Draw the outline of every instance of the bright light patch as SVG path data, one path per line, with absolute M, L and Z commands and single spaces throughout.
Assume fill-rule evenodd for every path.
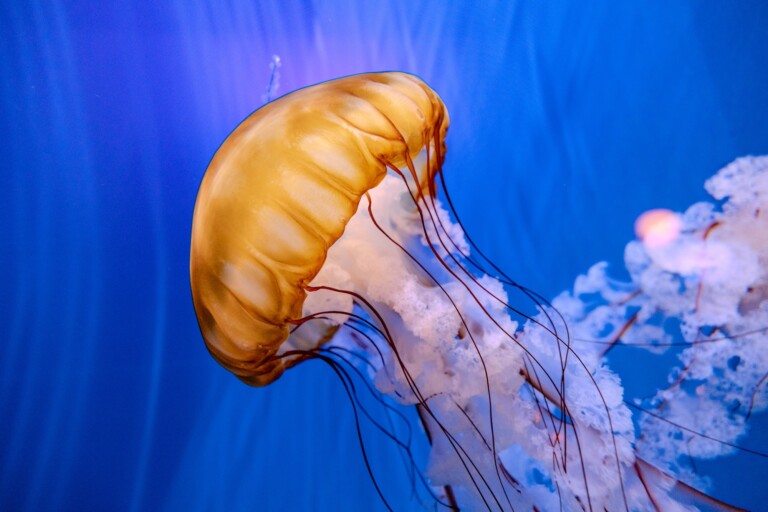
M 665 246 L 672 242 L 679 236 L 682 224 L 679 215 L 671 210 L 661 209 L 654 209 L 646 212 L 639 216 L 635 223 L 635 231 L 638 238 L 648 247 L 652 248 Z

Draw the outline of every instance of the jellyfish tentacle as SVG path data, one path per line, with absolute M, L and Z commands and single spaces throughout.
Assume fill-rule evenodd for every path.
M 388 233 L 376 220 L 372 207 L 372 203 L 369 195 L 367 195 L 368 203 L 368 213 L 372 222 L 378 231 L 386 237 L 388 241 L 397 247 L 427 275 L 432 282 L 437 286 L 456 312 L 470 339 L 482 365 L 486 386 L 487 396 L 489 407 L 489 421 L 491 428 L 491 443 L 494 460 L 498 457 L 493 424 L 493 401 L 486 362 L 472 331 L 459 307 L 443 285 L 432 274 L 429 269 Z M 430 242 L 425 219 L 421 206 L 422 202 L 414 196 L 406 177 L 400 169 L 392 167 L 393 172 L 401 176 L 413 200 L 420 218 L 428 244 L 434 255 L 442 261 Z M 507 503 L 512 506 L 508 495 L 501 479 L 502 477 L 498 465 L 495 465 L 496 475 Z M 490 486 L 486 483 L 489 490 L 499 506 L 501 506 Z M 413 163 L 409 161 L 408 168 L 415 174 Z M 446 266 L 447 271 L 456 277 L 452 270 Z
M 389 328 L 383 317 L 369 300 L 353 290 L 344 290 L 324 285 L 316 286 L 307 286 L 307 289 L 312 291 L 327 290 L 350 295 L 366 307 L 380 325 L 387 343 L 395 357 L 399 367 L 402 371 L 407 384 L 418 400 L 417 404 L 426 412 L 428 416 L 437 426 L 440 432 L 444 434 L 478 493 L 488 510 L 493 510 L 485 496 L 480 486 L 475 479 L 475 475 L 470 468 L 474 470 L 480 480 L 489 491 L 498 508 L 503 509 L 499 499 L 495 495 L 485 476 L 478 466 L 469 452 L 456 437 L 440 420 L 438 416 L 428 404 L 429 397 L 424 397 L 410 372 L 406 363 L 401 357 L 396 344 Z
M 431 239 L 427 225 L 427 216 L 432 226 L 438 225 L 435 217 L 440 217 L 432 212 L 435 206 L 432 202 L 432 208 L 428 207 L 426 216 L 419 205 L 424 202 L 418 191 L 414 192 L 403 173 L 400 169 L 391 167 L 392 171 L 401 176 L 410 195 L 412 200 L 416 205 L 427 243 L 434 255 L 452 277 L 462 284 L 468 294 L 481 309 L 486 310 L 480 300 L 467 284 L 451 267 L 448 263 L 444 261 L 434 248 L 435 243 Z M 493 408 L 487 369 L 485 360 L 469 329 L 465 326 L 470 334 L 470 338 L 480 359 L 486 380 L 486 385 L 488 390 L 489 410 L 489 420 L 494 457 L 496 454 L 493 415 Z M 551 376 L 542 363 L 538 361 L 534 355 L 510 333 L 491 315 L 486 312 L 488 319 L 508 338 L 514 341 L 543 371 L 552 385 L 556 386 Z M 588 367 L 574 352 L 574 356 L 582 367 L 600 395 L 609 424 L 613 430 L 610 410 L 607 405 L 597 384 L 590 372 Z M 369 214 L 376 227 L 396 245 L 413 259 L 417 266 L 421 267 L 424 272 L 431 276 L 428 270 L 403 247 L 384 231 L 376 222 L 369 204 Z M 565 371 L 565 362 L 563 362 L 560 383 L 561 390 L 557 393 L 561 409 L 568 412 L 568 405 L 565 399 L 564 387 Z M 579 456 L 587 500 L 587 505 L 591 511 L 592 507 L 587 473 L 583 458 Z M 449 258 L 460 268 L 467 272 L 447 247 L 440 234 L 439 229 L 435 233 L 440 245 L 447 253 Z M 613 437 L 613 448 L 618 474 L 622 473 L 621 462 L 615 440 Z M 622 478 L 619 478 L 624 508 L 630 510 Z M 578 431 L 574 426 L 573 432 L 579 453 L 583 453 Z M 450 302 L 456 306 L 451 297 L 434 277 L 430 277 L 443 291 Z M 497 464 L 494 469 L 501 484 L 501 473 Z M 567 353 L 572 353 L 571 342 L 567 342 Z M 413 166 L 410 162 L 408 168 L 413 175 L 415 172 Z M 556 338 L 558 349 L 560 342 L 565 343 L 558 336 Z M 502 488 L 507 499 L 506 489 L 502 483 Z M 470 279 L 477 283 L 476 278 L 470 275 Z M 537 379 L 540 387 L 542 382 Z M 485 288 L 480 284 L 481 290 Z M 565 454 L 562 459 L 565 461 Z
M 568 405 L 565 399 L 565 380 L 566 374 L 565 370 L 571 355 L 576 359 L 599 394 L 611 431 L 613 431 L 613 423 L 610 410 L 597 383 L 591 373 L 588 366 L 573 349 L 570 342 L 570 335 L 567 322 L 562 319 L 566 332 L 566 337 L 564 341 L 557 333 L 557 328 L 551 330 L 536 320 L 531 319 L 534 323 L 539 325 L 551 333 L 554 337 L 560 358 L 561 368 L 559 399 L 559 407 L 564 411 L 568 412 Z M 461 263 L 446 245 L 438 228 L 435 233 L 441 246 L 445 251 L 456 267 L 460 269 L 485 292 L 511 309 L 511 307 L 482 285 Z M 621 461 L 615 439 L 612 434 L 613 444 L 613 453 L 616 463 L 623 502 L 625 509 L 630 510 L 622 475 Z M 432 209 L 436 208 L 434 204 L 434 198 L 436 194 L 432 194 L 429 199 L 433 208 L 427 208 L 432 224 L 439 223 L 447 237 L 460 255 L 466 256 L 461 248 L 451 238 L 447 230 L 443 227 L 439 215 L 432 215 Z M 526 353 L 529 358 L 537 359 L 529 351 L 499 325 L 493 317 L 489 315 L 489 319 L 503 332 L 511 339 L 515 341 Z M 587 495 L 588 505 L 592 509 L 586 470 L 582 456 L 580 460 Z M 577 430 L 574 425 L 573 433 L 580 453 L 581 449 Z M 460 282 L 464 284 L 463 280 L 452 271 L 446 263 L 444 263 L 446 269 Z M 479 301 L 472 291 L 467 286 L 467 291 L 480 306 Z M 537 365 L 543 369 L 548 379 L 552 379 L 542 365 L 537 361 Z M 425 235 L 431 247 L 432 243 L 429 239 L 429 231 L 425 228 Z M 549 321 L 553 323 L 546 308 L 542 308 Z M 562 343 L 566 348 L 564 358 L 560 345 Z M 441 183 L 445 186 L 442 173 L 440 175 Z M 562 317 L 556 308 L 551 308 L 555 312 Z M 443 260 L 435 253 L 439 261 Z M 537 379 L 540 388 L 542 383 Z M 473 248 L 477 249 L 476 245 L 472 244 Z M 422 216 L 422 225 L 425 222 Z M 564 441 L 567 442 L 567 435 Z M 493 432 L 493 422 L 491 428 Z M 447 196 L 447 190 L 444 191 Z

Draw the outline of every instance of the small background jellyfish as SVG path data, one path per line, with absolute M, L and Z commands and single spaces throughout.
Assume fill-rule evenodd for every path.
M 636 216 L 654 207 L 680 211 L 707 197 L 701 185 L 712 173 L 740 155 L 768 153 L 767 49 L 762 29 L 768 18 L 764 2 L 684 2 L 661 6 L 572 3 L 547 6 L 511 2 L 480 8 L 467 1 L 437 8 L 429 2 L 232 2 L 213 7 L 204 2 L 94 4 L 50 1 L 0 7 L 0 106 L 3 140 L 2 232 L 0 310 L 6 333 L 0 352 L 0 432 L 5 444 L 0 461 L 0 507 L 4 510 L 124 510 L 383 509 L 360 454 L 350 408 L 334 374 L 315 362 L 285 375 L 269 391 L 255 393 L 222 371 L 205 353 L 195 325 L 187 281 L 190 218 L 197 186 L 211 156 L 230 129 L 263 102 L 272 55 L 281 56 L 279 95 L 322 80 L 364 71 L 395 69 L 415 73 L 441 93 L 453 119 L 445 175 L 466 230 L 495 263 L 523 284 L 549 298 L 571 288 L 574 278 L 604 259 L 617 274 Z M 765 473 L 764 460 L 747 454 L 695 464 L 698 473 L 712 477 L 714 495 L 746 508 L 760 507 L 766 492 L 748 477 Z M 399 452 L 374 432 L 364 432 L 375 472 L 397 510 L 420 510 Z M 622 374 L 633 375 L 633 359 L 617 345 L 609 355 Z M 765 454 L 768 441 L 757 426 L 740 442 Z M 655 391 L 628 377 L 624 384 L 636 396 L 652 396 Z M 416 445 L 413 456 L 425 460 L 427 447 Z M 653 376 L 656 366 L 648 362 L 642 372 Z

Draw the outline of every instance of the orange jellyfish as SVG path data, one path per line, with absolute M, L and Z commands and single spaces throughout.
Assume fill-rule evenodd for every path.
M 400 403 L 416 405 L 432 443 L 425 483 L 441 506 L 475 510 L 630 510 L 645 509 L 684 510 L 679 493 L 697 494 L 636 456 L 634 424 L 618 378 L 607 368 L 600 345 L 572 348 L 568 319 L 579 314 L 579 304 L 564 302 L 564 314 L 504 275 L 469 240 L 454 217 L 441 172 L 449 120 L 447 109 L 437 94 L 416 76 L 392 72 L 350 76 L 295 91 L 266 105 L 244 120 L 217 150 L 200 186 L 193 217 L 190 270 L 194 306 L 205 343 L 215 359 L 244 382 L 257 386 L 269 385 L 289 367 L 315 357 L 340 369 L 333 356 L 353 368 L 352 360 L 364 360 L 364 369 L 380 392 Z M 539 313 L 532 319 L 513 307 L 506 294 L 512 289 L 537 305 Z M 446 211 L 438 197 L 438 186 L 449 207 Z M 526 321 L 524 330 L 513 317 Z

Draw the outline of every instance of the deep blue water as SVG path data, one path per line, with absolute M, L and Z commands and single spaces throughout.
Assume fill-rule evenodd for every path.
M 279 94 L 337 76 L 373 70 L 404 70 L 421 76 L 444 98 L 452 117 L 445 173 L 459 213 L 472 237 L 511 275 L 547 297 L 569 287 L 576 276 L 601 259 L 619 265 L 636 216 L 653 206 L 680 210 L 706 197 L 702 181 L 738 155 L 768 153 L 768 4 L 762 1 L 586 2 L 386 2 L 382 1 L 116 2 L 0 2 L 0 241 L 0 321 L 5 327 L 0 348 L 0 510 L 382 510 L 364 466 L 348 401 L 334 375 L 319 363 L 302 364 L 265 390 L 245 387 L 209 358 L 198 330 L 189 292 L 188 257 L 191 218 L 197 187 L 213 152 L 238 122 L 262 104 L 273 53 L 282 59 Z M 768 466 L 760 457 L 741 456 L 729 462 L 702 463 L 715 479 L 714 494 L 744 507 L 760 509 L 768 497 L 761 480 Z M 417 509 L 399 456 L 390 444 L 371 435 L 369 449 L 379 479 L 398 510 Z M 744 444 L 768 451 L 767 431 L 755 428 Z

